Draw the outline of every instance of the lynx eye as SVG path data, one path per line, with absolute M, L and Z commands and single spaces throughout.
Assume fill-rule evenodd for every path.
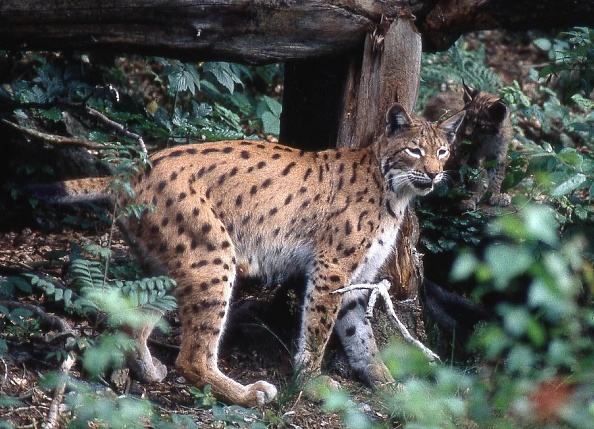
M 449 150 L 446 148 L 440 148 L 439 150 L 438 148 L 437 155 L 438 159 L 443 159 L 449 154 Z
M 424 151 L 422 148 L 418 147 L 410 147 L 412 148 L 407 148 L 406 147 L 405 152 L 412 157 L 417 158 L 422 158 L 420 157 L 424 156 Z

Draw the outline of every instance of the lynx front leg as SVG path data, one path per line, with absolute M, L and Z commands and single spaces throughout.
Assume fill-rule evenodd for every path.
M 505 176 L 506 162 L 499 162 L 497 166 L 488 168 L 487 170 L 489 183 L 488 187 L 488 191 L 491 191 L 491 196 L 489 202 L 490 205 L 504 207 L 508 206 L 511 202 L 511 197 L 505 193 L 501 193 L 501 186 Z
M 308 282 L 302 315 L 302 322 L 297 354 L 295 358 L 297 372 L 302 372 L 301 376 L 316 376 L 320 374 L 322 361 L 327 343 L 332 332 L 338 313 L 342 299 L 341 294 L 331 294 L 330 292 L 343 286 L 346 281 L 344 275 L 324 272 L 316 272 Z
M 360 379 L 372 387 L 394 381 L 385 365 L 378 358 L 379 350 L 376 343 L 371 324 L 366 316 L 366 312 L 369 298 L 369 290 L 355 290 L 345 293 L 336 323 L 336 331 L 342 344 L 350 366 Z

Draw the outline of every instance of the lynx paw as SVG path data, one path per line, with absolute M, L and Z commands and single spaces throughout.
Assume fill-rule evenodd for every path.
M 503 194 L 494 195 L 490 198 L 489 203 L 492 206 L 496 206 L 505 207 L 509 206 L 511 202 L 511 198 L 508 194 L 502 193 Z
M 471 199 L 467 199 L 469 200 L 465 200 L 458 204 L 458 207 L 459 211 L 463 212 L 470 211 L 475 211 L 477 207 L 477 205 L 475 201 Z
M 162 364 L 159 360 L 153 357 L 149 355 L 149 356 L 144 355 L 131 357 L 128 361 L 129 366 L 138 379 L 144 382 L 161 382 L 166 376 L 168 372 L 166 366 Z
M 390 384 L 394 382 L 394 379 L 386 366 L 383 362 L 374 362 L 368 366 L 365 376 L 365 380 L 370 386 L 375 387 L 381 387 L 387 384 Z
M 271 402 L 275 398 L 277 394 L 277 390 L 275 386 L 265 381 L 259 381 L 252 384 L 246 386 L 247 393 L 246 398 L 246 406 L 259 406 L 264 405 Z
M 340 390 L 340 384 L 329 376 L 325 375 L 320 375 L 307 382 L 303 388 L 303 392 L 306 397 L 311 400 L 315 402 L 321 402 L 329 391 L 336 390 Z

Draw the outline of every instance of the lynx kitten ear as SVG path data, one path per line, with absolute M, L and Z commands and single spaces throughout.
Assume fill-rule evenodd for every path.
M 439 128 L 443 130 L 449 143 L 451 145 L 456 137 L 457 132 L 463 121 L 466 113 L 464 110 L 462 110 L 439 124 Z
M 386 115 L 386 132 L 387 136 L 391 136 L 397 132 L 404 130 L 410 127 L 412 123 L 412 119 L 411 118 L 403 107 L 398 103 L 396 103 L 391 106 Z
M 507 105 L 501 99 L 491 104 L 488 108 L 488 111 L 491 118 L 493 120 L 500 123 L 504 121 L 507 115 L 508 111 Z
M 466 104 L 470 103 L 479 92 L 478 90 L 465 84 L 466 83 L 462 82 L 464 91 L 463 99 L 465 104 Z

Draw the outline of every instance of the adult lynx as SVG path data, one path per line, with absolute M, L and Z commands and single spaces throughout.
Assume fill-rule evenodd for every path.
M 153 266 L 160 265 L 178 282 L 176 292 L 182 324 L 181 348 L 176 364 L 185 377 L 198 386 L 211 385 L 214 393 L 237 404 L 252 406 L 267 403 L 276 396 L 276 387 L 264 380 L 245 386 L 226 376 L 218 368 L 218 351 L 228 314 L 232 289 L 239 275 L 259 276 L 266 282 L 278 282 L 295 273 L 304 274 L 307 280 L 300 336 L 295 361 L 298 369 L 314 375 L 319 374 L 325 346 L 337 320 L 344 325 L 338 331 L 344 344 L 354 339 L 360 326 L 347 325 L 348 313 L 361 303 L 351 300 L 341 308 L 342 296 L 331 292 L 354 283 L 372 282 L 382 264 L 392 250 L 404 211 L 414 196 L 427 194 L 443 177 L 443 167 L 449 155 L 449 147 L 464 116 L 460 113 L 438 125 L 410 117 L 400 105 L 396 104 L 387 111 L 385 134 L 367 148 L 306 152 L 277 144 L 245 140 L 173 147 L 151 156 L 152 168 L 133 182 L 137 202 L 154 206 L 154 211 L 145 211 L 140 220 L 130 220 L 128 227 L 132 246 Z M 139 336 L 142 363 L 147 373 L 165 376 L 163 365 L 151 358 L 145 343 L 151 329 L 146 329 Z M 378 377 L 369 359 L 352 359 L 360 374 L 372 381 Z M 76 193 L 75 184 L 66 182 L 67 193 Z M 89 182 L 95 190 L 101 188 L 101 181 Z

